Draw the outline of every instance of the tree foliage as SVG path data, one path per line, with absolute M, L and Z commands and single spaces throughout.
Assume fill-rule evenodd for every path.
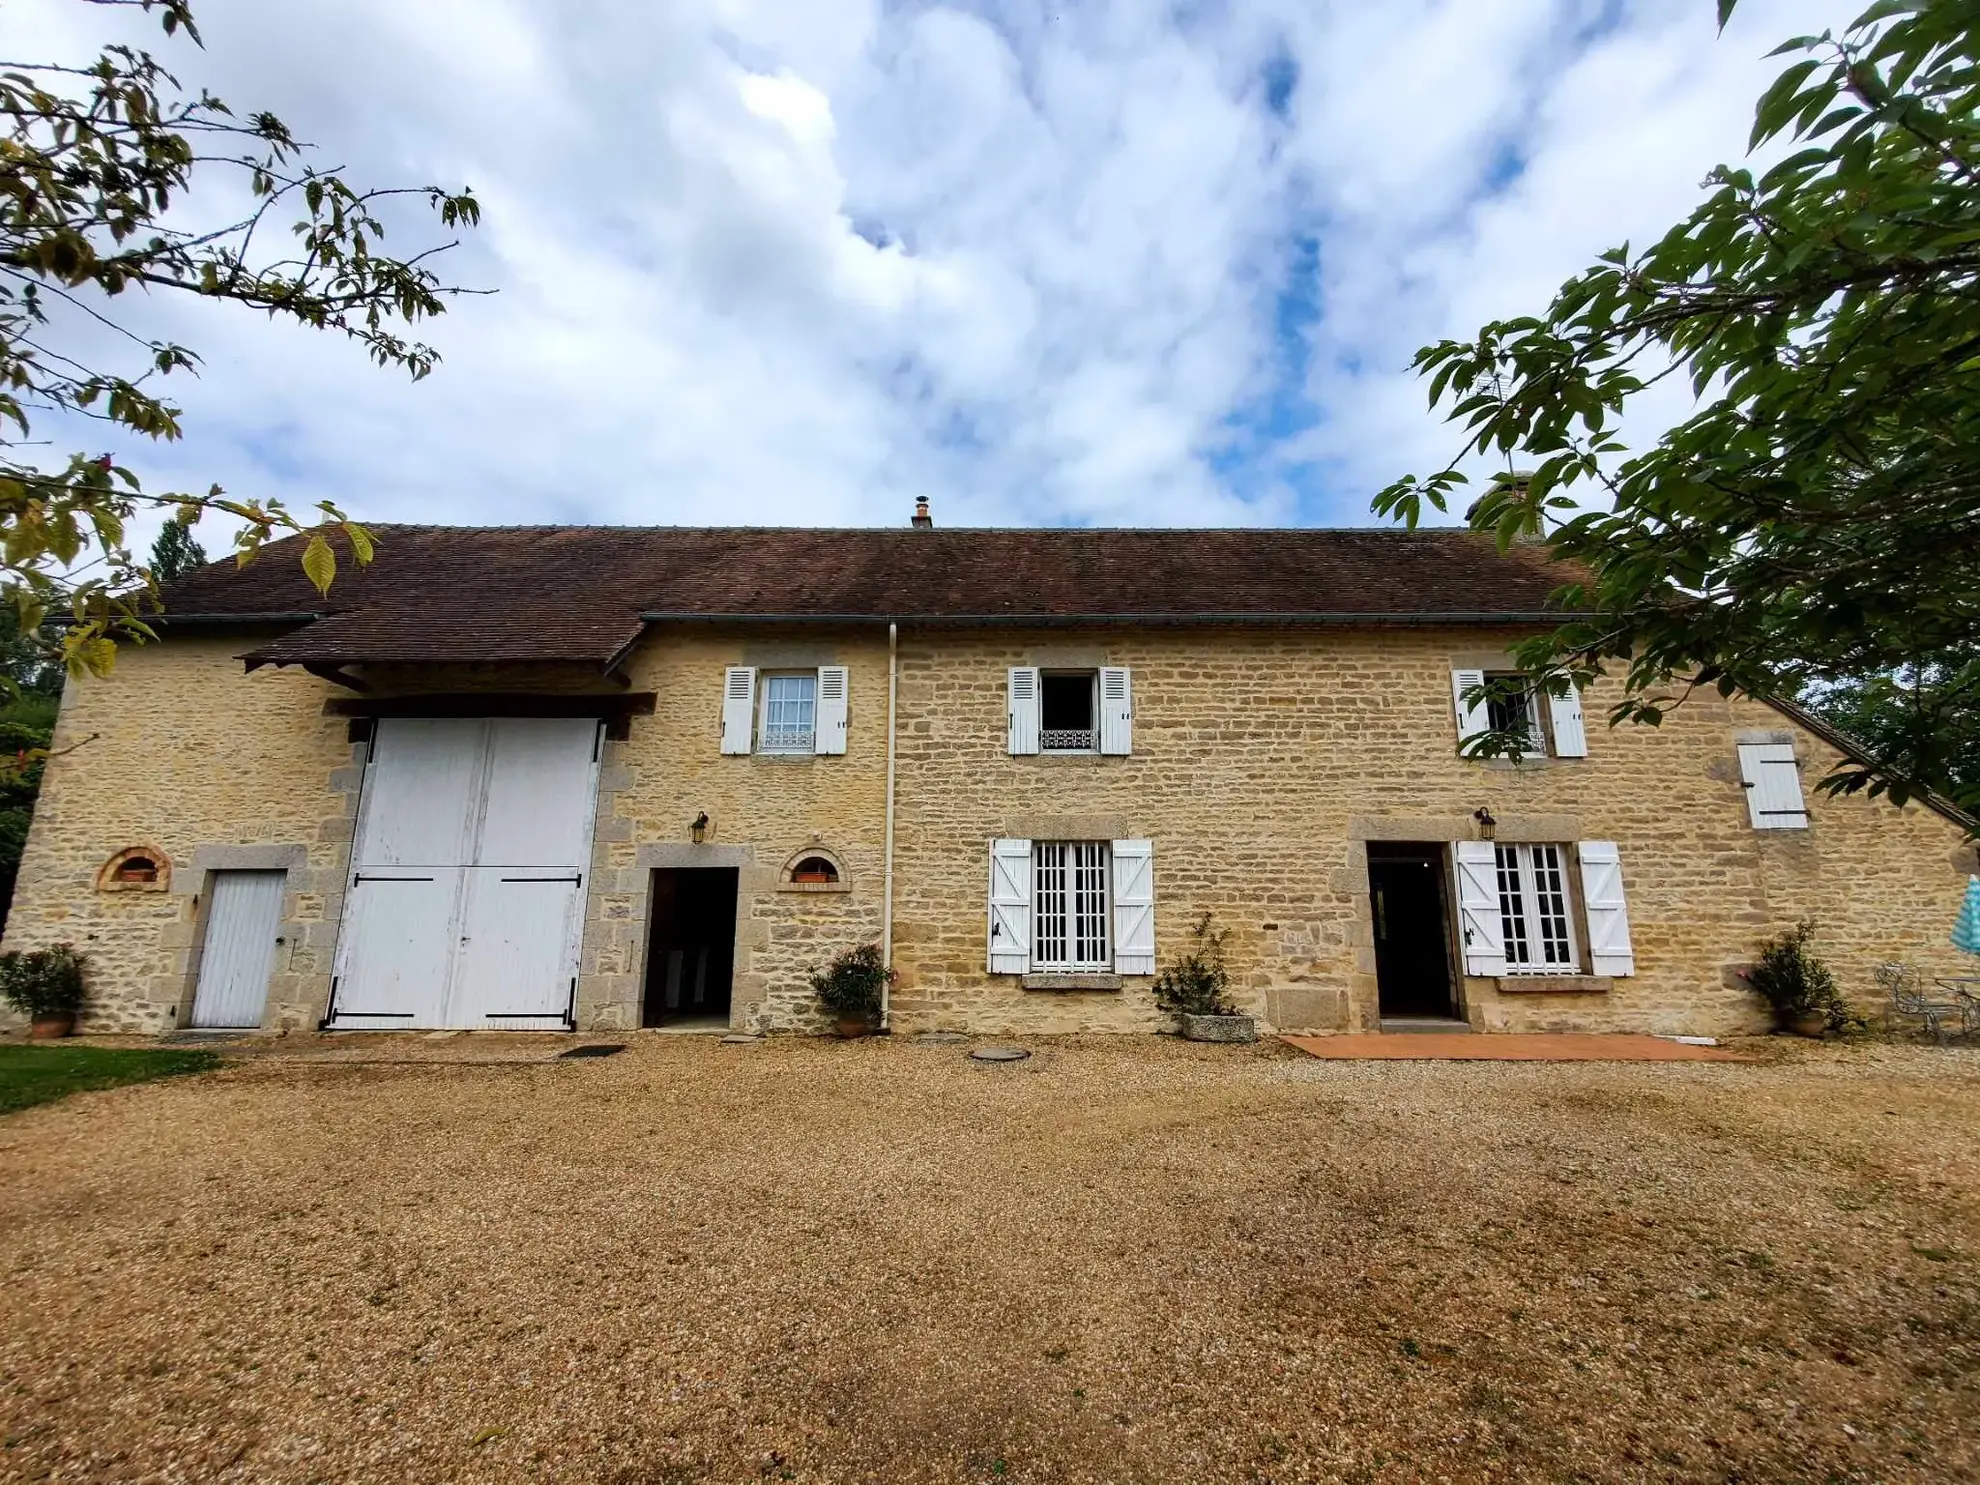
M 1470 524 L 1508 541 L 1544 532 L 1557 555 L 1587 570 L 1558 595 L 1573 618 L 1516 652 L 1527 675 L 1554 691 L 1618 670 L 1625 685 L 1610 720 L 1654 724 L 1697 687 L 1784 701 L 1838 687 L 1902 685 L 1906 701 L 1864 739 L 1868 758 L 1841 766 L 1822 787 L 1906 799 L 1931 790 L 1980 808 L 1980 782 L 1959 758 L 1980 690 L 1975 623 L 1980 603 L 1980 8 L 1960 0 L 1880 0 L 1843 32 L 1793 38 L 1775 53 L 1796 57 L 1759 101 L 1749 145 L 1783 155 L 1768 167 L 1715 169 L 1704 204 L 1650 247 L 1619 247 L 1564 285 L 1543 315 L 1504 320 L 1417 353 L 1432 402 L 1466 430 L 1451 468 L 1389 486 L 1375 507 L 1414 524 L 1466 482 L 1456 465 L 1482 455 L 1531 471 L 1497 479 L 1469 511 Z M 1617 433 L 1622 414 L 1647 387 L 1670 376 L 1688 381 L 1696 411 L 1645 452 L 1628 450 Z M 1509 740 L 1490 736 L 1477 751 L 1510 753 Z
M 189 347 L 140 334 L 133 301 L 174 295 L 222 301 L 354 339 L 377 363 L 425 376 L 439 358 L 404 329 L 444 310 L 447 288 L 429 266 L 438 245 L 402 260 L 381 252 L 388 216 L 401 197 L 428 206 L 445 229 L 473 225 L 480 213 L 473 195 L 434 187 L 362 189 L 307 163 L 307 149 L 273 113 L 236 114 L 210 92 L 188 90 L 147 51 L 108 44 L 92 62 L 27 59 L 0 62 L 0 471 L 0 590 L 16 609 L 21 633 L 37 632 L 46 611 L 65 610 L 64 661 L 72 671 L 107 669 L 118 637 L 140 636 L 152 577 L 125 544 L 129 521 L 146 507 L 188 522 L 210 512 L 236 519 L 235 550 L 244 561 L 271 537 L 306 528 L 278 499 L 147 491 L 115 455 L 82 450 L 55 464 L 36 455 L 29 437 L 37 415 L 101 423 L 106 438 L 179 439 L 180 412 L 164 391 L 170 376 L 196 373 L 200 360 Z M 333 537 L 361 563 L 370 557 L 371 537 L 325 502 L 304 546 L 303 567 L 326 590 L 338 565 Z M 81 4 L 156 15 L 167 38 L 199 44 L 189 0 L 75 0 Z M 184 204 L 197 183 L 216 200 L 244 197 L 246 209 L 216 222 Z
M 161 587 L 168 586 L 208 561 L 207 553 L 192 535 L 186 522 L 174 519 L 167 522 L 155 540 L 151 549 L 150 571 L 154 582 Z

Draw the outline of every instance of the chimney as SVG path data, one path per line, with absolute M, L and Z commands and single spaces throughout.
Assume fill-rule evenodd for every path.
M 911 523 L 912 527 L 916 529 L 931 529 L 933 524 L 930 510 L 928 497 L 916 497 L 915 508 Z

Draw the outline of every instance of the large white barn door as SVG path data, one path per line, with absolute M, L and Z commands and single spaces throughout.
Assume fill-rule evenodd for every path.
M 600 725 L 592 719 L 517 718 L 482 720 L 385 719 L 376 724 L 333 997 L 333 1023 L 340 1027 L 552 1028 L 569 1024 L 595 807 Z

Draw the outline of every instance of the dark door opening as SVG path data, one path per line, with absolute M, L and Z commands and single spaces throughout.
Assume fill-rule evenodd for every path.
M 691 1021 L 729 1020 L 739 873 L 734 867 L 654 870 L 649 909 L 649 937 L 641 1025 L 652 1027 Z
M 1385 1017 L 1455 1017 L 1458 1013 L 1449 953 L 1450 933 L 1443 846 L 1435 844 L 1371 842 L 1368 847 L 1380 1014 Z

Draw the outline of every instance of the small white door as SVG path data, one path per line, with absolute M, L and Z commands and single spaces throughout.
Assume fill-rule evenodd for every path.
M 213 874 L 199 975 L 190 1023 L 197 1028 L 252 1028 L 261 1025 L 275 958 L 286 875 L 284 871 L 221 871 Z

